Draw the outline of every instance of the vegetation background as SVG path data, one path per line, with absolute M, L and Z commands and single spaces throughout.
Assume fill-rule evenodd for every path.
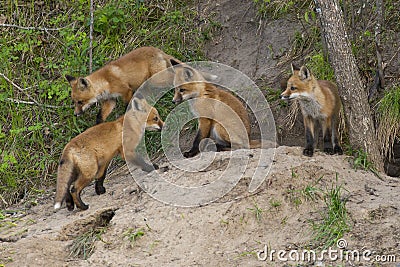
M 35 196 L 55 184 L 55 172 L 62 149 L 69 140 L 93 124 L 97 108 L 92 108 L 82 117 L 74 117 L 69 96 L 71 91 L 63 75 L 86 75 L 89 71 L 89 43 L 90 10 L 89 0 L 54 1 L 50 0 L 36 1 L 4 0 L 0 7 L 0 207 L 6 207 L 21 200 L 30 205 L 35 205 Z M 213 20 L 214 13 L 206 17 L 199 15 L 197 1 L 162 0 L 121 0 L 117 1 L 101 0 L 95 2 L 94 12 L 93 71 L 110 61 L 140 46 L 153 45 L 184 61 L 190 61 L 206 59 L 203 52 L 205 44 L 222 26 Z M 400 1 L 384 1 L 384 25 L 381 39 L 388 59 L 385 90 L 377 91 L 371 99 L 377 124 L 380 135 L 384 154 L 391 156 L 391 146 L 399 136 L 400 108 L 400 92 L 398 71 L 399 47 L 396 43 L 400 29 Z M 320 39 L 319 25 L 314 10 L 313 1 L 263 0 L 253 0 L 261 21 L 277 19 L 286 16 L 303 24 L 304 32 L 296 32 L 291 53 L 285 60 L 295 60 L 302 57 L 318 78 L 334 80 L 334 76 L 324 51 L 324 46 Z M 370 86 L 374 81 L 376 66 L 375 25 L 374 21 L 375 1 L 341 1 L 350 35 L 352 47 L 365 83 Z M 268 83 L 263 86 L 267 99 L 276 101 L 280 91 Z M 156 135 L 148 134 L 152 154 L 156 154 L 159 148 Z M 165 102 L 160 103 L 162 118 L 168 111 L 170 102 L 167 95 Z M 360 165 L 369 166 L 367 156 L 358 150 Z M 123 112 L 122 104 L 109 119 L 114 119 Z
M 5 207 L 36 192 L 40 194 L 47 186 L 55 184 L 55 177 L 58 160 L 64 146 L 70 139 L 94 124 L 94 117 L 98 109 L 92 108 L 83 116 L 78 118 L 73 116 L 69 85 L 64 78 L 65 74 L 86 76 L 89 71 L 89 46 L 90 6 L 88 0 L 56 1 L 22 1 L 6 0 L 0 6 L 0 51 L 0 160 L 0 206 Z M 93 41 L 93 70 L 96 70 L 108 62 L 136 48 L 149 45 L 157 47 L 184 61 L 191 61 L 203 59 L 202 45 L 210 36 L 213 26 L 212 21 L 201 20 L 189 1 L 142 1 L 123 0 L 121 1 L 95 1 Z M 122 106 L 108 119 L 112 120 L 124 113 Z M 153 147 L 152 154 L 158 149 Z

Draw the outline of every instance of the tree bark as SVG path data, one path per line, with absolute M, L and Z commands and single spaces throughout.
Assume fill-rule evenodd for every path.
M 375 40 L 377 59 L 377 70 L 379 75 L 380 83 L 380 88 L 384 88 L 385 84 L 384 75 L 384 66 L 382 56 L 382 49 L 381 38 L 382 28 L 384 20 L 383 10 L 384 8 L 383 0 L 376 0 L 376 14 L 375 35 Z
M 367 97 L 366 87 L 361 78 L 354 55 L 352 53 L 348 36 L 346 29 L 342 11 L 337 0 L 314 0 L 321 24 L 324 38 L 327 45 L 330 62 L 334 70 L 339 91 L 344 108 L 346 120 L 349 132 L 349 140 L 352 147 L 358 149 L 362 149 L 367 152 L 371 160 L 379 171 L 383 171 L 383 159 L 381 156 L 377 142 L 376 134 L 371 112 Z

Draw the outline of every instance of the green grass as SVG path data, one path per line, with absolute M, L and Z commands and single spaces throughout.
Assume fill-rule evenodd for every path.
M 378 141 L 380 146 L 382 149 L 382 154 L 386 156 L 392 157 L 393 153 L 392 149 L 396 139 L 400 139 L 400 85 L 395 85 L 387 91 L 384 96 L 379 102 L 377 111 L 379 124 L 377 130 Z
M 271 199 L 269 203 L 270 203 L 271 207 L 276 209 L 280 207 L 282 204 L 283 203 L 279 200 L 273 199 Z
M 140 237 L 144 236 L 145 233 L 143 229 L 141 228 L 138 229 L 130 228 L 123 233 L 123 237 L 128 239 L 129 240 L 131 244 L 138 240 Z
M 335 82 L 335 78 L 334 71 L 329 62 L 327 58 L 325 58 L 321 50 L 319 51 L 315 51 L 310 55 L 307 57 L 307 61 L 306 65 L 317 79 L 322 80 L 327 80 Z
M 306 9 L 311 6 L 312 2 L 308 0 L 306 1 L 281 0 L 280 0 L 252 0 L 256 6 L 258 15 L 262 18 L 277 19 L 282 17 L 288 14 L 296 13 L 302 10 Z
M 289 201 L 297 207 L 306 202 L 315 202 L 320 199 L 321 199 L 322 191 L 318 186 L 317 188 L 317 184 L 322 180 L 323 176 L 321 176 L 321 177 L 309 184 L 308 184 L 302 188 L 296 189 L 289 189 L 287 190 Z M 294 169 L 292 167 L 292 178 L 297 178 L 298 175 L 293 176 L 293 173 L 295 173 Z
M 0 27 L 0 55 L 2 59 L 0 63 L 0 192 L 1 197 L 0 208 L 9 206 L 40 189 L 55 185 L 56 168 L 63 148 L 70 139 L 94 124 L 99 107 L 92 107 L 81 117 L 74 117 L 70 99 L 70 88 L 64 77 L 65 74 L 86 76 L 89 72 L 89 0 L 77 0 L 57 2 L 46 0 L 38 4 L 34 1 L 29 1 L 21 5 L 16 1 L 6 0 L 0 7 L 0 13 L 6 17 L 6 23 L 26 27 L 35 27 L 35 29 L 24 29 L 12 27 Z M 155 46 L 184 61 L 204 60 L 203 47 L 204 41 L 210 38 L 217 24 L 209 17 L 201 17 L 190 1 L 170 0 L 131 1 L 127 0 L 112 1 L 108 0 L 96 3 L 94 15 L 93 70 L 100 68 L 106 63 L 140 46 Z M 150 157 L 159 150 L 159 133 L 145 134 L 149 138 L 148 147 Z M 124 105 L 118 102 L 118 107 L 108 119 L 113 120 L 124 113 Z M 165 102 L 158 105 L 164 107 L 161 116 L 165 117 L 172 104 L 167 95 Z M 201 25 L 196 22 L 201 19 Z
M 81 258 L 85 260 L 89 258 L 93 253 L 95 248 L 95 242 L 97 241 L 101 241 L 105 242 L 101 239 L 102 234 L 104 234 L 106 229 L 105 227 L 102 227 L 98 228 L 92 229 L 80 235 L 74 239 L 69 249 L 70 251 L 69 257 L 76 258 Z
M 253 207 L 254 208 L 246 208 L 249 210 L 253 213 L 257 221 L 260 222 L 262 219 L 262 213 L 265 211 L 261 208 L 260 208 L 256 202 L 254 202 Z
M 331 188 L 324 192 L 324 197 L 325 207 L 321 214 L 321 220 L 317 221 L 312 221 L 311 223 L 314 234 L 313 239 L 314 246 L 318 248 L 322 248 L 333 247 L 336 243 L 338 239 L 342 238 L 344 234 L 350 230 L 348 214 L 347 215 L 346 201 L 342 195 L 344 190 L 342 185 L 337 185 L 337 173 L 336 176 L 336 184 L 332 184 Z

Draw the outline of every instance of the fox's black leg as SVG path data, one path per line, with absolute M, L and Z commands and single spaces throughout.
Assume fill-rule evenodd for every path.
M 338 124 L 335 118 L 332 122 L 332 129 L 333 147 L 333 153 L 336 154 L 342 155 L 343 153 L 343 151 L 340 145 L 339 146 L 338 135 Z
M 90 207 L 84 203 L 81 199 L 81 195 L 80 197 L 82 190 L 92 181 L 89 179 L 84 179 L 80 177 L 75 182 L 71 190 L 71 193 L 73 201 L 78 208 L 84 210 L 86 210 Z
M 307 116 L 308 117 L 304 117 L 305 134 L 306 138 L 306 145 L 304 150 L 303 151 L 303 155 L 311 157 L 312 155 L 313 157 L 314 147 L 314 122 L 312 118 Z
M 191 149 L 188 151 L 183 153 L 184 157 L 187 158 L 193 157 L 199 153 L 200 152 L 199 147 L 200 142 L 202 139 L 201 131 L 199 130 L 197 133 Z
M 200 141 L 205 138 L 209 137 L 209 135 L 211 127 L 211 119 L 201 118 L 199 120 L 199 129 L 196 136 L 191 149 L 188 151 L 183 153 L 184 157 L 188 158 L 193 157 L 199 153 L 200 152 L 199 147 Z
M 323 124 L 323 132 L 324 148 L 324 152 L 328 154 L 333 154 L 332 137 L 331 119 L 327 117 Z
M 96 124 L 99 124 L 103 122 L 102 115 L 102 110 L 100 110 L 97 115 L 96 118 Z
M 216 146 L 217 148 L 217 152 L 226 151 L 228 151 L 232 148 L 230 147 L 232 146 L 228 145 L 219 144 L 217 142 Z
M 98 124 L 104 122 L 112 111 L 116 105 L 116 100 L 114 99 L 109 99 L 104 101 L 103 101 L 101 105 L 101 109 L 97 116 L 96 120 L 96 124 Z
M 104 182 L 104 180 L 106 176 L 106 171 L 104 171 L 103 175 L 98 179 L 95 181 L 95 191 L 97 195 L 105 194 L 106 190 L 103 184 Z
M 70 192 L 70 189 L 68 189 L 65 200 L 66 202 L 66 206 L 69 211 L 72 211 L 74 208 L 74 204 L 72 196 Z
M 72 187 L 71 192 L 72 198 L 73 198 L 76 205 L 79 209 L 84 210 L 86 210 L 90 207 L 84 203 L 81 199 L 80 194 L 81 194 L 81 190 L 79 191 L 74 187 Z

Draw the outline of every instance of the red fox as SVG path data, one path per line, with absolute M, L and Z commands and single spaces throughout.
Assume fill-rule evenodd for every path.
M 262 144 L 256 140 L 249 140 L 250 132 L 250 124 L 248 114 L 241 101 L 229 92 L 218 88 L 212 84 L 205 81 L 203 74 L 187 65 L 171 59 L 171 63 L 175 74 L 174 80 L 175 90 L 173 101 L 176 104 L 189 99 L 195 99 L 190 105 L 192 112 L 199 115 L 199 128 L 191 149 L 183 154 L 187 158 L 197 155 L 200 151 L 199 147 L 200 141 L 206 138 L 213 138 L 217 146 L 217 152 L 229 148 L 259 148 Z M 223 118 L 224 122 L 224 127 L 218 119 L 218 121 L 214 118 Z M 235 121 L 232 117 L 238 117 Z M 230 108 L 221 108 L 223 106 Z
M 73 210 L 75 205 L 84 211 L 89 207 L 82 201 L 80 196 L 81 192 L 89 183 L 95 179 L 95 190 L 98 195 L 105 193 L 105 189 L 103 184 L 106 174 L 107 168 L 112 158 L 118 154 L 124 159 L 132 162 L 139 166 L 145 171 L 151 171 L 158 166 L 148 164 L 134 152 L 142 137 L 145 128 L 148 130 L 160 130 L 163 126 L 163 122 L 160 118 L 157 110 L 148 104 L 145 99 L 140 99 L 134 96 L 131 107 L 127 111 L 126 115 L 121 117 L 114 121 L 104 123 L 91 127 L 71 140 L 64 148 L 58 167 L 56 192 L 54 209 L 59 209 L 65 198 L 68 210 Z M 124 140 L 124 143 L 128 141 L 130 149 L 123 151 L 123 133 L 128 140 Z
M 112 61 L 103 67 L 85 77 L 76 78 L 69 75 L 65 76 L 72 88 L 72 92 L 71 96 L 75 107 L 74 114 L 78 117 L 93 104 L 99 101 L 101 102 L 101 109 L 97 116 L 96 123 L 98 124 L 105 121 L 116 105 L 116 97 L 122 97 L 124 103 L 128 103 L 131 99 L 134 92 L 148 79 L 155 74 L 166 69 L 171 66 L 170 61 L 173 57 L 154 47 L 142 47 L 132 51 L 116 60 Z
M 338 142 L 338 124 L 339 114 L 341 107 L 341 103 L 336 85 L 330 81 L 322 80 L 317 80 L 305 66 L 303 66 L 299 69 L 292 64 L 292 75 L 288 80 L 286 89 L 281 95 L 281 99 L 298 99 L 299 101 L 304 121 L 306 141 L 306 145 L 302 155 L 313 156 L 314 148 L 314 132 L 315 124 L 319 119 L 322 123 L 323 129 L 324 151 L 329 154 L 343 154 L 343 151 Z

